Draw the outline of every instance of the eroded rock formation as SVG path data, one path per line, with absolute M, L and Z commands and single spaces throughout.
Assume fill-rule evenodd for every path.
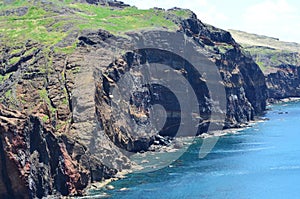
M 225 89 L 226 108 L 222 109 L 218 107 L 217 102 L 209 98 L 210 94 L 206 86 L 205 74 L 196 74 L 188 64 L 180 65 L 181 61 L 174 55 L 168 55 L 160 51 L 151 51 L 151 56 L 145 56 L 145 51 L 134 51 L 116 52 L 109 41 L 120 41 L 127 45 L 129 38 L 144 37 L 148 32 L 129 33 L 125 36 L 117 36 L 103 30 L 92 30 L 74 31 L 59 44 L 65 45 L 74 40 L 79 40 L 75 50 L 70 53 L 58 52 L 38 42 L 30 41 L 11 47 L 5 44 L 1 45 L 0 69 L 1 79 L 0 92 L 1 96 L 0 115 L 0 144 L 1 158 L 0 194 L 1 198 L 41 198 L 48 195 L 80 195 L 90 183 L 113 177 L 118 171 L 131 168 L 132 164 L 125 153 L 145 151 L 154 143 L 166 144 L 167 140 L 157 134 L 173 137 L 179 122 L 180 104 L 174 98 L 169 88 L 156 85 L 139 85 L 143 76 L 131 70 L 137 65 L 151 62 L 155 63 L 155 59 L 172 66 L 173 72 L 185 76 L 189 83 L 177 85 L 182 86 L 190 85 L 197 93 L 199 115 L 194 116 L 199 119 L 199 127 L 195 135 L 205 132 L 211 122 L 222 128 L 238 127 L 242 124 L 246 123 L 265 110 L 267 96 L 265 80 L 261 71 L 251 58 L 244 54 L 228 32 L 204 24 L 192 13 L 186 20 L 171 14 L 165 16 L 178 25 L 177 33 L 197 43 L 202 53 L 218 68 L 222 81 L 214 82 Z M 136 81 L 134 86 L 144 88 L 133 93 L 127 104 L 129 109 L 124 109 L 133 121 L 134 125 L 112 111 L 111 95 L 110 90 L 118 83 L 118 79 L 127 72 Z M 150 108 L 155 104 L 161 104 L 170 116 L 163 130 L 151 125 Z M 226 115 L 225 121 L 211 121 L 211 112 L 221 112 Z M 119 10 L 124 5 L 116 2 Z M 161 43 L 162 46 L 169 43 Z M 169 100 L 171 104 L 164 102 Z

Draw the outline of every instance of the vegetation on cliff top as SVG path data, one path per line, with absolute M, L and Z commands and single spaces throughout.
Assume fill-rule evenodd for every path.
M 232 30 L 228 30 L 232 35 L 236 41 L 242 45 L 246 51 L 248 51 L 264 73 L 268 73 L 276 71 L 278 66 L 283 65 L 291 65 L 300 66 L 300 44 L 292 42 L 288 42 L 280 41 L 279 39 L 261 35 L 247 33 L 242 31 Z
M 177 25 L 171 20 L 167 20 L 166 15 L 172 14 L 181 17 L 187 17 L 190 15 L 183 10 L 166 12 L 160 9 L 140 10 L 135 7 L 113 8 L 112 7 L 68 1 L 39 1 L 29 2 L 31 1 L 18 0 L 11 3 L 6 3 L 0 2 L 0 37 L 4 45 L 14 46 L 19 43 L 23 43 L 27 40 L 32 40 L 48 46 L 54 46 L 56 50 L 61 50 L 64 52 L 68 52 L 75 48 L 76 44 L 76 40 L 63 44 L 59 44 L 70 35 L 85 29 L 103 29 L 111 32 L 115 34 L 121 34 L 127 31 L 146 28 L 155 28 L 160 27 L 172 30 L 177 30 Z

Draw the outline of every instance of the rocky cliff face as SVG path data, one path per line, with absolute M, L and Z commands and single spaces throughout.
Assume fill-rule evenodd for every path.
M 276 70 L 267 75 L 266 76 L 266 81 L 268 89 L 268 97 L 270 102 L 275 102 L 282 99 L 287 98 L 300 97 L 300 89 L 299 84 L 300 86 L 299 69 L 299 65 L 281 64 L 283 65 L 276 66 Z
M 285 98 L 295 97 L 299 97 L 300 95 L 300 73 L 299 66 L 289 65 L 279 65 L 281 66 L 277 66 L 277 72 L 272 73 L 268 74 L 266 78 L 269 96 L 271 101 L 275 100 L 279 100 Z
M 241 50 L 239 44 L 231 37 L 230 33 L 210 26 L 205 26 L 199 21 L 193 17 L 183 22 L 183 28 L 187 35 L 193 36 L 199 43 L 199 44 L 210 48 L 214 54 L 213 57 L 214 61 L 218 67 L 223 80 L 226 91 L 227 99 L 227 125 L 231 126 L 248 121 L 253 119 L 253 116 L 263 112 L 265 108 L 265 101 L 267 97 L 265 93 L 266 89 L 263 73 L 261 71 L 249 56 L 245 55 Z
M 172 71 L 184 77 L 188 83 L 177 82 L 178 88 L 188 89 L 189 84 L 196 93 L 199 124 L 193 125 L 198 127 L 196 134 L 207 132 L 210 123 L 223 128 L 237 127 L 246 123 L 265 110 L 266 102 L 266 86 L 263 74 L 251 58 L 242 52 L 240 47 L 228 32 L 204 24 L 190 11 L 176 9 L 165 11 L 153 9 L 153 16 L 161 17 L 155 26 L 164 26 L 159 30 L 137 31 L 120 35 L 113 34 L 100 28 L 108 27 L 106 23 L 94 30 L 85 29 L 83 25 L 78 28 L 62 21 L 54 14 L 61 13 L 56 4 L 42 0 L 39 4 L 43 10 L 36 13 L 46 13 L 45 24 L 50 16 L 49 24 L 45 27 L 52 37 L 21 40 L 13 45 L 1 39 L 0 56 L 0 102 L 0 145 L 1 155 L 0 194 L 1 198 L 41 198 L 50 194 L 67 195 L 80 195 L 90 183 L 110 178 L 120 171 L 131 168 L 132 164 L 125 153 L 147 151 L 152 144 L 166 144 L 166 140 L 161 136 L 173 137 L 180 124 L 180 103 L 176 101 L 169 88 L 157 85 L 144 85 L 140 82 L 146 77 L 135 71 L 136 65 L 159 62 L 172 66 Z M 189 64 L 182 64 L 182 59 L 175 54 L 154 50 L 126 50 L 125 46 L 115 46 L 109 41 L 116 41 L 129 45 L 136 38 L 143 39 L 150 35 L 155 36 L 159 32 L 166 34 L 180 34 L 183 40 L 178 42 L 184 43 L 184 39 L 191 39 L 200 49 L 202 54 L 216 66 L 221 77 L 220 81 L 207 82 L 204 74 L 197 74 Z M 119 79 L 126 73 L 132 80 L 132 86 L 140 88 L 131 93 L 131 98 L 124 103 L 124 111 L 114 112 L 112 89 L 120 84 Z M 86 10 L 85 4 L 74 3 L 61 8 L 68 17 L 66 21 L 73 17 L 81 24 L 82 17 L 90 15 L 91 10 Z M 165 108 L 168 118 L 161 131 L 152 120 L 151 109 L 154 104 L 159 104 Z M 225 107 L 219 107 L 220 102 L 210 98 L 210 92 L 207 87 L 208 83 L 219 85 L 225 90 Z M 32 13 L 36 8 L 28 4 L 22 8 L 3 12 L 2 17 L 9 17 L 17 12 L 20 17 L 28 17 L 32 21 Z M 108 11 L 116 13 L 107 17 L 113 21 L 125 6 L 119 2 L 113 2 L 114 8 Z M 225 121 L 211 119 L 213 111 L 225 115 Z M 96 9 L 95 14 L 107 12 L 104 7 L 91 6 L 90 9 Z M 119 17 L 127 17 L 137 10 L 126 10 Z M 63 35 L 63 39 L 54 44 L 48 42 L 55 41 L 56 36 Z M 158 45 L 168 48 L 169 42 L 162 42 Z M 1 32 L 1 38 L 9 38 L 6 34 Z M 124 23 L 117 26 L 127 30 Z M 130 121 L 125 119 L 124 115 L 129 115 Z M 99 4 L 100 1 L 85 2 Z M 74 49 L 71 47 L 76 40 Z M 153 22 L 149 26 L 153 28 Z
M 91 179 L 96 180 L 101 180 L 104 178 L 109 178 L 117 172 L 115 169 L 110 169 L 102 164 L 88 152 L 85 146 L 70 138 L 64 135 L 58 136 L 53 133 L 53 129 L 47 129 L 37 116 L 27 116 L 26 114 L 16 111 L 11 111 L 1 104 L 0 109 L 0 122 L 1 140 L 0 144 L 1 156 L 1 198 L 41 198 L 45 196 L 54 194 L 71 195 L 81 195 L 84 188 L 90 183 Z

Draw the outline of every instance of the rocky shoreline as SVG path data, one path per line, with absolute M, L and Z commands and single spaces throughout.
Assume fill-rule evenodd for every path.
M 144 158 L 144 160 L 147 160 L 147 156 L 149 156 L 149 153 L 172 153 L 184 148 L 183 147 L 185 146 L 191 144 L 192 140 L 196 138 L 205 139 L 216 137 L 239 134 L 242 131 L 246 129 L 251 128 L 255 125 L 265 121 L 269 119 L 262 117 L 258 117 L 253 121 L 251 121 L 246 124 L 242 124 L 240 127 L 221 130 L 217 131 L 213 131 L 210 133 L 204 133 L 195 137 L 174 138 L 176 139 L 175 143 L 171 141 L 170 141 L 169 145 L 165 146 L 160 145 L 156 148 L 152 150 L 145 152 L 141 153 Z M 134 169 L 130 170 L 127 170 L 120 173 L 114 178 L 108 179 L 103 182 L 99 183 L 94 183 L 90 185 L 91 186 L 86 189 L 86 193 L 87 195 L 89 191 L 96 189 L 102 189 L 112 182 L 118 180 L 125 178 L 127 174 L 133 173 L 137 171 L 143 170 L 145 168 L 140 165 Z M 300 97 L 288 97 L 290 98 L 285 98 L 269 104 L 268 105 L 284 103 L 296 102 L 300 101 Z M 184 149 L 185 150 L 186 150 L 186 146 Z
M 141 171 L 145 172 L 152 171 L 163 167 L 157 166 L 160 164 L 151 163 L 153 164 L 147 165 L 150 161 L 152 156 L 158 157 L 164 154 L 163 157 L 167 157 L 167 154 L 174 153 L 178 153 L 181 149 L 180 155 L 182 155 L 192 143 L 194 139 L 200 138 L 201 139 L 208 139 L 212 138 L 238 134 L 245 129 L 252 128 L 255 124 L 263 122 L 268 119 L 259 117 L 252 121 L 247 124 L 242 125 L 238 128 L 224 129 L 225 130 L 214 131 L 210 133 L 205 133 L 195 137 L 189 137 L 175 138 L 174 142 L 171 141 L 168 146 L 158 146 L 155 150 L 143 152 L 144 153 L 138 153 L 138 155 L 141 159 L 140 164 L 134 168 L 130 170 L 123 171 L 113 178 L 104 181 L 99 183 L 99 182 L 91 184 L 85 191 L 84 195 L 88 196 L 89 192 L 96 190 L 103 190 L 101 194 L 102 197 L 109 197 L 105 190 L 111 190 L 115 188 L 109 183 L 126 178 L 126 175 L 137 172 L 141 172 Z M 128 188 L 124 187 L 118 191 L 124 191 Z M 172 167 L 172 165 L 163 165 L 166 167 Z M 85 199 L 86 197 L 84 196 L 79 199 Z M 159 163 L 159 159 L 155 159 L 158 161 Z M 144 163 L 147 166 L 143 166 Z M 288 100 L 284 100 L 285 102 Z M 149 166 L 151 169 L 149 170 Z
M 294 102 L 300 101 L 300 97 L 286 97 L 288 98 L 284 98 L 276 100 L 273 99 L 269 101 L 268 105 L 277 104 L 283 103 Z

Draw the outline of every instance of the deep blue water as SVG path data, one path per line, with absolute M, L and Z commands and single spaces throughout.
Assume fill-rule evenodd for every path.
M 255 124 L 252 128 L 246 129 L 235 135 L 228 135 L 221 138 L 210 154 L 203 159 L 198 158 L 199 147 L 201 146 L 202 140 L 198 138 L 195 142 L 181 158 L 173 163 L 173 167 L 167 167 L 163 169 L 149 173 L 131 174 L 124 179 L 111 183 L 115 188 L 113 191 L 103 190 L 94 191 L 93 194 L 108 193 L 113 198 L 145 199 L 150 198 L 161 199 L 159 198 L 198 199 L 295 199 L 300 199 L 300 102 L 296 102 L 272 106 L 270 111 L 265 115 L 271 120 Z M 125 191 L 119 191 L 125 187 L 129 189 Z

